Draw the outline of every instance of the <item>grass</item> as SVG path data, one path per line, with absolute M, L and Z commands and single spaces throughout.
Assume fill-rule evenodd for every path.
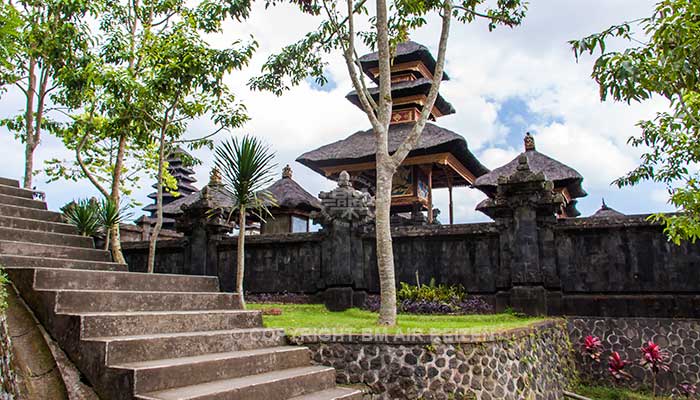
M 527 326 L 545 318 L 526 318 L 508 314 L 468 315 L 441 316 L 429 315 L 413 315 L 399 314 L 397 326 L 390 328 L 379 327 L 376 325 L 378 314 L 354 308 L 341 312 L 330 312 L 321 304 L 248 304 L 249 308 L 259 310 L 277 308 L 283 310 L 281 315 L 264 315 L 264 325 L 269 328 L 282 328 L 290 335 L 317 333 L 347 334 L 351 333 L 364 334 L 370 333 L 403 334 L 416 334 L 421 333 L 446 334 L 453 333 L 462 334 L 500 331 Z
M 590 386 L 579 386 L 573 391 L 577 394 L 597 400 L 666 400 L 671 398 L 658 396 L 656 398 L 652 397 L 650 393 L 645 393 L 633 392 L 625 389 L 608 387 Z

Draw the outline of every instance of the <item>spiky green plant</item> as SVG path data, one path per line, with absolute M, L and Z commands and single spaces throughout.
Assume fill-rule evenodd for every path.
M 239 139 L 235 137 L 221 143 L 216 149 L 216 165 L 222 175 L 224 184 L 234 206 L 230 211 L 230 217 L 237 211 L 239 231 L 238 240 L 236 290 L 245 309 L 243 282 L 244 272 L 244 249 L 246 226 L 246 213 L 249 211 L 262 219 L 270 213 L 268 207 L 275 204 L 275 199 L 270 193 L 264 190 L 272 181 L 272 172 L 275 167 L 274 161 L 274 154 L 267 145 L 257 138 L 253 136 L 246 135 Z
M 128 206 L 120 206 L 110 198 L 105 198 L 99 203 L 98 218 L 101 227 L 104 231 L 106 236 L 105 245 L 105 250 L 109 250 L 110 234 L 112 228 L 131 218 L 133 214 L 128 212 Z
M 99 215 L 100 213 L 100 205 L 96 200 L 88 199 L 79 199 L 68 204 L 62 208 L 63 214 L 67 222 L 75 226 L 79 234 L 85 236 L 96 236 L 100 231 L 101 227 Z

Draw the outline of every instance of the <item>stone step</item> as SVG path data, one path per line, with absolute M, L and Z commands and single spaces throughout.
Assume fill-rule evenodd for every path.
M 37 200 L 3 194 L 0 193 L 0 204 L 11 205 L 41 210 L 46 210 L 47 206 L 45 202 Z
M 63 218 L 61 213 L 51 211 L 6 204 L 0 204 L 0 216 L 14 217 L 51 222 L 64 222 Z
M 94 243 L 91 237 L 76 235 L 71 235 L 59 233 L 54 233 L 22 229 L 0 227 L 0 240 L 30 243 L 31 244 L 39 244 L 60 245 L 73 247 L 90 248 L 94 248 Z
M 218 310 L 216 311 L 179 311 L 125 312 L 81 313 L 72 314 L 80 317 L 82 324 L 81 329 L 83 338 L 89 338 L 111 336 L 125 336 L 204 331 L 240 329 L 262 327 L 261 313 L 257 311 L 229 310 Z
M 183 292 L 155 292 L 133 291 L 81 290 L 42 290 L 56 293 L 56 311 L 66 313 L 97 312 L 130 312 L 153 311 L 191 311 L 240 310 L 242 306 L 239 295 L 232 293 L 205 293 Z
M 28 199 L 34 199 L 34 191 L 22 188 L 0 184 L 0 194 L 13 196 L 20 197 Z
M 161 333 L 142 335 L 106 337 L 97 337 L 86 339 L 85 341 L 102 343 L 106 346 L 107 364 L 114 365 L 142 361 L 146 361 L 170 358 L 176 355 L 180 357 L 196 356 L 207 354 L 258 349 L 284 345 L 286 341 L 283 330 L 257 327 L 257 328 L 204 331 L 195 332 Z
M 150 291 L 181 292 L 219 292 L 218 278 L 203 276 L 192 276 L 168 274 L 157 274 L 101 271 L 76 270 L 64 269 L 37 268 L 34 286 L 35 289 L 91 290 L 101 290 Z
M 111 261 L 111 254 L 107 251 L 90 248 L 86 248 L 63 246 L 0 240 L 0 254 L 7 255 L 13 255 L 72 259 L 76 259 L 84 261 Z
M 349 388 L 336 387 L 338 388 L 334 388 L 316 392 L 309 394 L 295 397 L 289 400 L 362 400 L 363 396 L 362 391 Z
M 39 231 L 64 234 L 77 235 L 77 230 L 73 225 L 59 222 L 47 222 L 38 220 L 15 217 L 0 216 L 0 227 L 9 228 L 23 229 L 35 231 Z
M 225 379 L 237 378 L 280 370 L 302 367 L 310 365 L 310 354 L 308 349 L 302 347 L 280 346 L 280 347 L 209 354 L 196 356 L 146 361 L 125 364 L 109 367 L 133 370 L 134 376 L 134 393 L 143 393 L 193 385 Z
M 332 388 L 335 384 L 335 369 L 319 366 L 311 366 L 271 372 L 239 378 L 227 379 L 136 395 L 135 399 L 146 400 L 248 400 L 254 399 L 275 400 L 286 400 L 292 397 L 298 396 Z
M 36 256 L 25 256 L 0 254 L 0 263 L 7 267 L 20 268 L 52 268 L 63 269 L 86 270 L 113 271 L 127 271 L 127 265 L 106 261 L 90 261 L 71 259 Z
M 17 180 L 6 178 L 0 177 L 0 184 L 7 186 L 9 186 L 19 188 L 19 181 Z

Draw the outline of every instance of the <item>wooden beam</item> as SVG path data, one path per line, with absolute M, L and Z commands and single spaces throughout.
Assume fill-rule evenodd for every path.
M 391 67 L 391 73 L 397 72 L 410 71 L 415 71 L 420 73 L 424 77 L 430 80 L 433 80 L 433 75 L 424 64 L 420 61 L 415 61 L 407 62 L 403 63 L 395 64 Z M 369 72 L 372 73 L 375 79 L 379 76 L 379 67 L 369 68 Z
M 475 183 L 476 176 L 466 167 L 453 155 L 450 153 L 448 153 L 447 164 L 449 166 L 462 177 L 471 184 Z
M 428 183 L 429 187 L 428 198 L 428 224 L 432 224 L 434 220 L 433 208 L 432 187 L 432 168 L 428 173 Z
M 320 168 L 327 177 L 344 171 L 350 172 L 355 171 L 376 170 L 376 161 L 369 162 L 325 167 Z M 439 154 L 434 154 L 419 156 L 409 157 L 405 159 L 401 166 L 428 164 L 436 163 L 443 165 L 447 164 L 447 160 L 451 153 L 437 153 Z

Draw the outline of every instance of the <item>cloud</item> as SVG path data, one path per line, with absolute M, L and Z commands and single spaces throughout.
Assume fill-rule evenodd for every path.
M 500 28 L 490 33 L 483 22 L 466 25 L 454 23 L 448 48 L 446 68 L 452 79 L 442 83 L 441 94 L 456 107 L 457 114 L 441 118 L 437 123 L 465 136 L 472 151 L 491 169 L 512 160 L 521 150 L 523 129 L 532 129 L 539 150 L 579 170 L 585 177 L 584 185 L 592 195 L 579 204 L 585 215 L 598 209 L 602 195 L 620 210 L 649 211 L 668 209 L 657 184 L 622 190 L 611 187 L 610 182 L 636 165 L 640 151 L 625 144 L 628 136 L 638 133 L 635 123 L 665 106 L 662 100 L 631 106 L 599 101 L 596 84 L 590 78 L 593 58 L 585 57 L 577 64 L 566 41 L 601 30 L 612 24 L 650 14 L 655 0 L 598 0 L 586 2 L 566 2 L 558 0 L 539 0 L 531 3 L 528 15 L 522 26 L 515 29 Z M 231 74 L 226 81 L 248 109 L 252 121 L 232 134 L 250 133 L 264 138 L 276 151 L 279 170 L 286 164 L 292 164 L 295 179 L 313 194 L 332 188 L 335 184 L 293 161 L 302 153 L 369 127 L 366 116 L 344 98 L 351 86 L 344 62 L 337 52 L 329 56 L 327 74 L 333 83 L 321 90 L 312 82 L 304 82 L 281 97 L 248 90 L 247 83 L 270 55 L 300 38 L 320 22 L 319 18 L 303 15 L 289 4 L 265 10 L 263 3 L 254 3 L 254 10 L 248 22 L 226 22 L 223 34 L 209 35 L 206 39 L 215 46 L 224 47 L 239 39 L 245 41 L 253 34 L 260 46 L 249 67 Z M 0 165 L 3 174 L 18 177 L 22 174 L 22 146 L 0 129 L 0 144 L 3 154 Z M 39 179 L 40 188 L 47 191 L 51 208 L 56 208 L 75 196 L 87 196 L 95 194 L 89 183 L 44 185 Z M 484 216 L 473 209 L 483 196 L 478 190 L 455 189 L 455 215 L 458 222 L 485 220 Z M 70 156 L 55 138 L 46 137 L 37 152 L 37 167 L 47 158 Z M 436 51 L 440 22 L 432 18 L 429 24 L 411 37 Z M 203 149 L 194 152 L 204 163 L 196 168 L 199 187 L 206 183 L 214 154 Z M 22 109 L 21 95 L 12 91 L 2 98 L 3 111 Z M 211 121 L 203 119 L 190 124 L 188 135 L 195 136 L 211 130 Z M 435 204 L 443 210 L 441 220 L 447 221 L 447 191 L 435 191 Z M 150 182 L 132 196 L 146 203 Z M 513 99 L 518 99 L 518 113 L 509 116 Z

